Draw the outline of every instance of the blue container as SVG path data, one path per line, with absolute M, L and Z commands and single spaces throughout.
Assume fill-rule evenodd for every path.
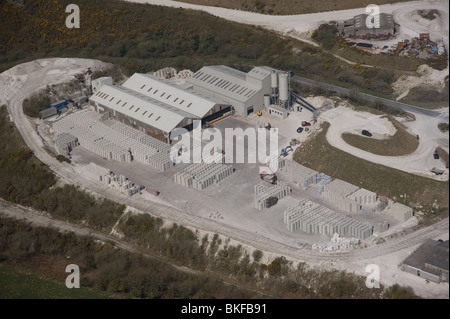
M 63 100 L 55 103 L 49 105 L 51 106 L 49 107 L 53 107 L 57 109 L 58 110 L 59 110 L 63 108 L 67 107 L 67 101 Z

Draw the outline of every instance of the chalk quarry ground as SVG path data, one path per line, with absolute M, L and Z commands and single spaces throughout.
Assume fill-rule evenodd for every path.
M 308 261 L 310 252 L 299 247 L 297 253 L 295 253 L 298 242 L 321 242 L 329 239 L 322 236 L 306 236 L 299 233 L 286 233 L 280 214 L 288 202 L 280 201 L 276 212 L 265 211 L 259 212 L 249 207 L 251 192 L 242 196 L 237 191 L 235 199 L 248 208 L 232 213 L 227 213 L 228 206 L 219 200 L 221 196 L 215 189 L 208 189 L 204 194 L 208 199 L 205 206 L 212 207 L 208 203 L 218 203 L 217 209 L 207 210 L 196 203 L 196 191 L 175 185 L 176 200 L 171 196 L 162 195 L 161 200 L 166 201 L 177 207 L 195 214 L 199 218 L 197 226 L 205 231 L 221 232 L 226 229 L 226 224 L 239 225 L 235 238 L 242 238 L 244 228 L 248 247 L 255 246 L 265 251 L 268 256 L 277 256 L 277 251 L 283 254 L 280 248 L 288 245 L 291 252 L 288 256 L 293 260 Z M 15 105 L 33 91 L 46 85 L 68 81 L 73 74 L 82 71 L 88 66 L 92 68 L 107 67 L 102 62 L 82 59 L 47 59 L 31 62 L 6 71 L 0 77 L 0 98 L 3 103 L 11 103 Z M 311 255 L 310 265 L 325 269 L 332 267 L 349 270 L 365 276 L 366 261 L 370 261 L 380 266 L 382 273 L 382 283 L 389 284 L 396 283 L 413 286 L 417 294 L 426 297 L 448 298 L 448 285 L 427 284 L 422 280 L 397 269 L 399 260 L 404 259 L 419 244 L 413 244 L 405 248 L 393 250 L 388 249 L 382 254 L 374 254 L 374 258 L 345 258 L 344 256 L 320 255 Z M 271 121 L 272 126 L 280 126 L 280 148 L 293 137 L 306 140 L 308 133 L 297 134 L 296 129 L 302 120 L 312 120 L 312 114 L 305 111 L 295 113 L 286 121 L 266 116 L 259 118 L 255 116 L 245 119 L 237 119 L 231 118 L 218 123 L 216 127 L 234 125 L 229 121 L 237 121 L 240 125 L 257 126 L 259 122 Z M 11 117 L 19 128 L 26 132 L 25 141 L 33 141 L 32 150 L 39 146 L 42 150 L 43 141 L 36 133 L 34 127 L 28 120 L 23 122 L 15 107 Z M 243 185 L 259 182 L 257 166 L 248 169 L 238 168 L 242 174 L 236 176 Z M 358 116 L 348 108 L 339 107 L 326 112 L 338 112 L 338 116 L 347 116 L 359 119 L 368 118 L 373 115 Z M 392 129 L 381 119 L 372 118 L 374 127 L 382 133 L 392 133 Z M 86 154 L 80 147 L 78 160 L 87 162 L 92 154 Z M 324 98 L 318 97 L 307 99 L 316 106 L 325 102 Z M 235 185 L 241 184 L 230 182 L 221 186 L 230 194 L 230 188 L 235 191 Z M 296 188 L 292 196 L 309 196 L 316 199 L 313 193 L 300 193 Z M 244 214 L 256 214 L 253 219 L 243 220 Z M 258 243 L 260 236 L 270 239 L 264 241 L 264 248 Z M 220 212 L 224 219 L 211 217 L 216 211 Z M 46 160 L 46 156 L 37 149 L 35 154 Z M 147 195 L 137 200 L 151 203 Z M 254 246 L 251 242 L 249 234 L 254 234 Z M 445 231 L 437 237 L 445 240 Z M 366 245 L 374 245 L 374 237 Z M 118 164 L 109 161 L 105 166 Z M 171 176 L 163 176 L 160 178 L 168 180 Z M 231 231 L 226 234 L 233 238 Z M 58 168 L 68 169 L 62 165 Z

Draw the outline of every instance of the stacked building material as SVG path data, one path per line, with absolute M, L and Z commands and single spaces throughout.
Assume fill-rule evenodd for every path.
M 387 197 L 381 196 L 377 198 L 377 204 L 376 211 L 380 212 L 384 210 L 387 207 L 389 203 L 389 199 Z
M 403 222 L 407 220 L 413 216 L 413 210 L 412 208 L 407 206 L 400 203 L 395 203 L 391 205 L 390 210 L 390 211 L 395 219 L 401 222 Z
M 344 211 L 351 213 L 360 213 L 360 205 L 357 200 L 349 196 L 356 192 L 360 188 L 354 185 L 338 179 L 332 181 L 325 185 L 322 195 L 331 203 L 338 208 Z
M 278 181 L 277 185 L 269 186 L 264 183 L 257 184 L 254 188 L 254 198 L 253 207 L 261 210 L 266 208 L 266 199 L 273 197 L 277 197 L 279 200 L 289 195 L 293 191 L 286 183 L 282 181 Z
M 59 154 L 67 157 L 72 149 L 79 145 L 78 140 L 76 137 L 71 134 L 67 133 L 62 133 L 57 135 L 56 136 L 55 140 L 56 144 L 56 149 Z
M 89 178 L 90 178 L 96 181 L 102 181 L 103 183 L 105 176 L 109 176 L 111 172 L 109 169 L 103 167 L 92 162 L 91 163 L 87 165 L 82 168 L 82 174 Z
M 368 205 L 375 204 L 377 201 L 377 194 L 363 188 L 361 188 L 356 191 L 348 196 L 348 198 L 354 199 L 360 205 L 365 206 L 363 205 Z
M 131 182 L 128 178 L 123 175 L 116 175 L 108 169 L 91 162 L 91 163 L 82 168 L 81 173 L 87 177 L 93 179 L 93 180 L 102 182 L 107 185 L 111 188 L 120 192 L 123 194 L 130 196 L 139 192 L 143 188 Z
M 281 174 L 285 175 L 288 180 L 296 184 L 301 187 L 307 187 L 313 184 L 316 184 L 319 180 L 319 173 L 298 163 L 288 159 L 283 159 L 279 158 L 279 170 Z
M 303 198 L 297 205 L 288 208 L 284 213 L 284 222 L 288 230 L 292 232 L 297 230 L 301 230 L 309 234 L 315 234 L 332 235 L 337 232 L 340 236 L 351 236 L 361 239 L 365 239 L 372 235 L 372 227 L 348 217 L 335 212 L 323 206 Z
M 323 173 L 319 173 L 317 177 L 317 181 L 319 184 L 318 195 L 321 195 L 323 192 L 326 185 L 332 181 L 331 177 Z
M 188 187 L 194 187 L 195 189 L 202 190 L 214 184 L 216 184 L 233 174 L 234 170 L 231 166 L 222 164 L 212 163 L 195 163 L 174 174 L 174 179 L 176 183 Z
M 69 133 L 77 137 L 80 145 L 93 152 L 107 159 L 111 159 L 121 162 L 130 162 L 133 160 L 149 165 L 154 168 L 163 171 L 168 169 L 173 166 L 169 156 L 171 146 L 130 127 L 120 123 L 111 121 L 101 122 L 96 112 L 90 112 L 78 112 L 70 115 L 61 120 L 54 123 L 53 127 L 57 133 Z
M 344 249 L 348 249 L 355 246 L 359 244 L 359 239 L 355 238 L 349 238 L 341 237 L 336 233 L 332 235 L 331 241 L 322 243 L 313 244 L 312 247 L 313 250 L 324 251 L 336 251 Z

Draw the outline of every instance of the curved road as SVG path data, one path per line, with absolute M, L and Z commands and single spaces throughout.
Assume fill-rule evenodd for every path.
M 439 118 L 447 122 L 449 121 L 449 115 L 434 110 L 426 109 L 399 102 L 376 96 L 365 93 L 360 92 L 337 86 L 325 83 L 294 75 L 293 80 L 299 83 L 310 86 L 317 87 L 336 93 L 340 94 L 355 95 L 364 100 L 371 102 L 378 101 L 390 106 L 402 109 L 406 111 L 423 115 L 435 118 Z

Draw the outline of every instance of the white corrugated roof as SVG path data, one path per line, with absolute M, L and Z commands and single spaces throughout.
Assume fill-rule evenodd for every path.
M 219 65 L 215 66 L 206 66 L 197 71 L 192 77 L 185 81 L 189 83 L 215 92 L 241 102 L 244 102 L 251 98 L 255 93 L 261 89 L 261 88 L 246 81 L 246 73 L 223 65 Z
M 119 86 L 103 85 L 97 93 L 91 96 L 90 100 L 98 103 L 123 114 L 131 118 L 142 122 L 168 133 L 172 131 L 184 118 L 190 118 L 194 119 L 199 118 L 192 114 L 166 104 L 124 87 Z
M 259 67 L 254 67 L 252 70 L 247 73 L 247 75 L 260 80 L 264 80 L 266 77 L 270 76 L 272 71 L 278 71 L 274 69 L 266 66 L 257 66 Z
M 135 73 L 122 85 L 125 87 L 180 110 L 193 114 L 198 117 L 203 117 L 217 104 L 228 104 L 225 102 L 211 98 L 176 85 L 167 80 L 159 78 L 153 75 L 147 74 Z

